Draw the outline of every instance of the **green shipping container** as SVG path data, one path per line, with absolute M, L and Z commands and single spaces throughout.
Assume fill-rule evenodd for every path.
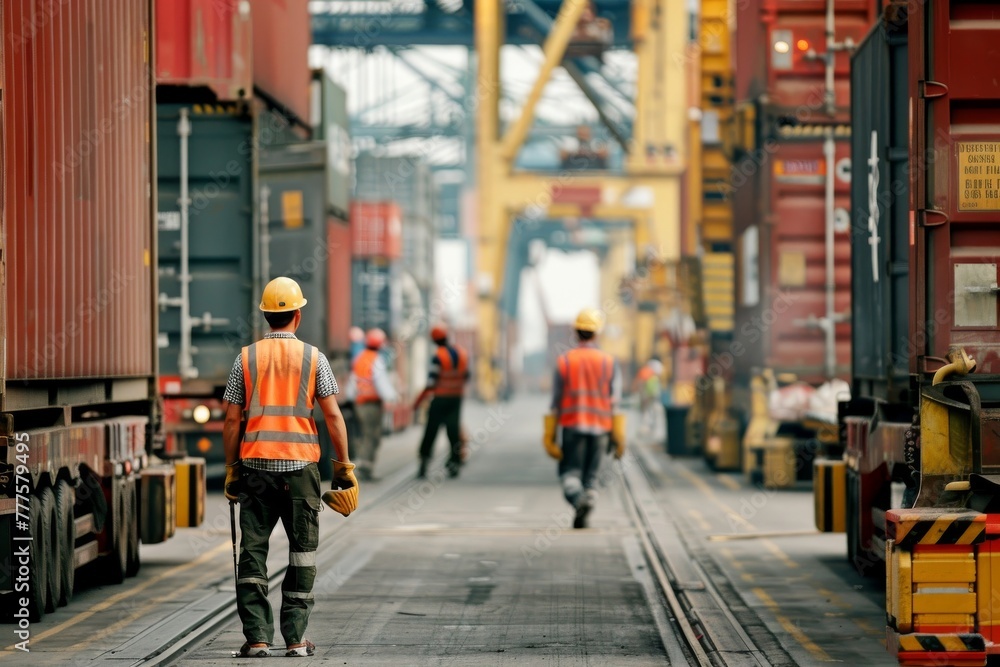
M 349 211 L 352 163 L 351 158 L 352 150 L 349 129 L 346 92 L 339 86 L 322 70 L 314 70 L 313 75 L 312 94 L 312 116 L 311 121 L 314 128 L 314 138 L 326 143 L 328 168 L 327 173 L 328 180 L 327 195 L 328 212 L 347 222 Z

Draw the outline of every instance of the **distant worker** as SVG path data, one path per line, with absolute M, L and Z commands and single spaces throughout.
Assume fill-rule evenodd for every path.
M 365 332 L 359 326 L 353 326 L 349 328 L 350 354 L 350 359 L 352 364 L 360 353 L 365 350 Z
M 390 380 L 385 363 L 380 351 L 386 340 L 386 335 L 380 328 L 368 330 L 365 340 L 366 347 L 355 359 L 352 365 L 352 372 L 345 391 L 348 400 L 353 402 L 358 419 L 360 432 L 356 448 L 355 462 L 357 475 L 360 481 L 371 481 L 373 477 L 376 454 L 381 441 L 384 406 L 397 400 L 396 392 Z
M 599 311 L 587 308 L 579 314 L 574 325 L 579 346 L 559 356 L 554 374 L 551 412 L 547 419 L 543 443 L 549 455 L 559 461 L 559 474 L 565 498 L 575 509 L 574 528 L 586 528 L 588 513 L 593 509 L 596 499 L 597 473 L 614 431 L 615 457 L 620 458 L 624 451 L 624 420 L 615 418 L 614 411 L 621 394 L 621 376 L 616 360 L 609 354 L 597 349 L 595 340 L 604 319 Z M 555 431 L 558 424 L 562 432 L 561 449 L 557 442 Z
M 663 365 L 658 359 L 653 358 L 640 368 L 633 383 L 632 391 L 639 394 L 640 412 L 639 435 L 646 436 L 655 433 L 658 422 L 658 416 L 661 411 L 661 378 L 664 370 Z
M 429 461 L 433 453 L 434 443 L 441 425 L 445 426 L 451 449 L 447 467 L 450 477 L 457 477 L 462 461 L 461 407 L 465 384 L 469 377 L 469 365 L 466 351 L 457 345 L 449 345 L 447 329 L 442 325 L 435 325 L 431 331 L 431 338 L 439 346 L 431 362 L 427 387 L 419 395 L 414 405 L 415 412 L 427 396 L 434 394 L 430 405 L 427 424 L 419 452 L 420 462 L 418 477 L 425 477 Z
M 342 415 L 335 398 L 338 388 L 327 358 L 314 347 L 295 338 L 302 318 L 301 309 L 307 303 L 296 281 L 281 276 L 266 284 L 259 307 L 271 330 L 262 339 L 242 349 L 232 369 L 224 396 L 226 415 L 223 433 L 227 470 L 224 493 L 231 502 L 239 502 L 242 537 L 236 591 L 237 605 L 246 641 L 233 657 L 263 657 L 269 655 L 274 636 L 273 615 L 268 598 L 267 560 L 271 533 L 280 519 L 289 541 L 289 563 L 281 588 L 280 631 L 285 641 L 285 656 L 312 656 L 316 645 L 304 638 L 313 601 L 320 504 L 319 441 L 313 414 L 314 402 L 319 404 L 330 433 L 336 458 L 333 462 L 334 489 L 323 494 L 322 501 L 346 517 L 357 507 L 358 485 L 348 455 L 347 439 Z M 245 436 L 240 437 L 241 420 L 246 412 Z

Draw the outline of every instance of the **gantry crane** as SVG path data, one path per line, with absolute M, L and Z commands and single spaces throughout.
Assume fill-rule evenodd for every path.
M 585 11 L 590 8 L 590 0 L 564 0 L 543 46 L 544 60 L 517 120 L 501 134 L 498 105 L 500 98 L 500 50 L 504 44 L 506 8 L 501 0 L 475 0 L 475 41 L 478 57 L 477 96 L 478 259 L 479 349 L 477 375 L 479 394 L 486 400 L 495 400 L 502 377 L 498 351 L 500 322 L 499 304 L 504 278 L 504 260 L 513 220 L 529 213 L 536 219 L 589 217 L 632 221 L 640 270 L 680 258 L 681 177 L 686 168 L 688 104 L 685 83 L 685 52 L 688 28 L 686 4 L 673 0 L 634 0 L 631 6 L 632 41 L 638 67 L 632 137 L 624 143 L 627 151 L 624 173 L 567 172 L 543 174 L 514 170 L 514 162 L 534 119 L 535 108 L 552 73 L 568 54 L 567 49 Z M 654 343 L 657 312 L 641 311 L 634 316 L 635 356 L 648 358 Z

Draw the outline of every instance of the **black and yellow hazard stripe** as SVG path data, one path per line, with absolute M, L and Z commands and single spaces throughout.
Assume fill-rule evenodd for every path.
M 978 512 L 936 512 L 932 510 L 895 510 L 887 513 L 887 534 L 901 548 L 910 549 L 918 545 L 969 545 L 981 543 L 985 539 L 986 515 Z
M 846 468 L 844 460 L 819 460 L 814 461 L 814 496 L 815 524 L 818 531 L 825 532 L 846 532 Z
M 206 464 L 205 459 L 201 458 L 188 457 L 175 462 L 176 478 L 176 527 L 197 527 L 204 521 L 205 505 L 205 488 Z
M 985 652 L 985 641 L 982 635 L 976 634 L 904 634 L 899 636 L 899 651 L 914 652 L 952 653 L 957 652 Z

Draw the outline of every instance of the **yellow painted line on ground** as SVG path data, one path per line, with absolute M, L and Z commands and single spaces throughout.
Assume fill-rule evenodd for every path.
M 688 512 L 693 518 L 696 522 L 701 530 L 708 531 L 712 529 L 711 523 L 708 523 L 704 516 L 701 512 L 697 510 L 692 509 Z
M 754 581 L 754 577 L 752 574 L 748 573 L 741 573 L 741 578 L 745 581 L 749 583 L 753 583 Z
M 706 538 L 710 541 L 723 541 L 746 540 L 774 537 L 784 538 L 785 537 L 808 537 L 821 535 L 820 531 L 810 530 L 804 530 L 802 531 L 779 531 L 748 533 L 738 533 L 715 535 L 711 535 Z
M 731 521 L 739 524 L 751 530 L 755 530 L 754 526 L 740 515 L 719 499 L 714 490 L 703 480 L 682 465 L 672 468 L 678 471 L 684 478 L 697 488 L 715 505 L 728 516 Z
M 776 558 L 780 560 L 789 568 L 798 568 L 798 563 L 793 560 L 774 543 L 769 539 L 761 539 L 761 544 L 771 552 Z
M 818 645 L 813 641 L 796 625 L 788 618 L 781 613 L 779 605 L 761 588 L 754 588 L 754 593 L 774 615 L 779 624 L 801 645 L 808 651 L 818 660 L 824 662 L 831 662 L 833 661 L 827 653 Z
M 739 569 L 743 569 L 743 564 L 737 560 L 734 554 L 731 549 L 725 547 L 720 549 L 720 553 L 731 562 L 733 566 Z
M 160 597 L 144 605 L 128 616 L 113 624 L 104 628 L 85 640 L 71 646 L 69 650 L 74 651 L 82 650 L 93 643 L 110 635 L 129 625 L 135 621 L 147 615 L 151 611 L 162 604 L 187 592 L 196 587 L 203 586 L 204 582 L 195 580 L 165 596 Z
M 735 491 L 739 491 L 743 488 L 737 481 L 730 476 L 719 472 L 716 476 L 719 481 L 725 486 L 731 490 Z
M 139 585 L 110 597 L 58 625 L 32 637 L 32 641 L 40 641 L 57 634 L 84 621 L 92 616 L 108 609 L 120 602 L 138 594 L 159 582 L 196 567 L 227 551 L 231 552 L 232 548 L 231 543 L 223 543 L 192 561 L 172 568 L 157 575 Z

